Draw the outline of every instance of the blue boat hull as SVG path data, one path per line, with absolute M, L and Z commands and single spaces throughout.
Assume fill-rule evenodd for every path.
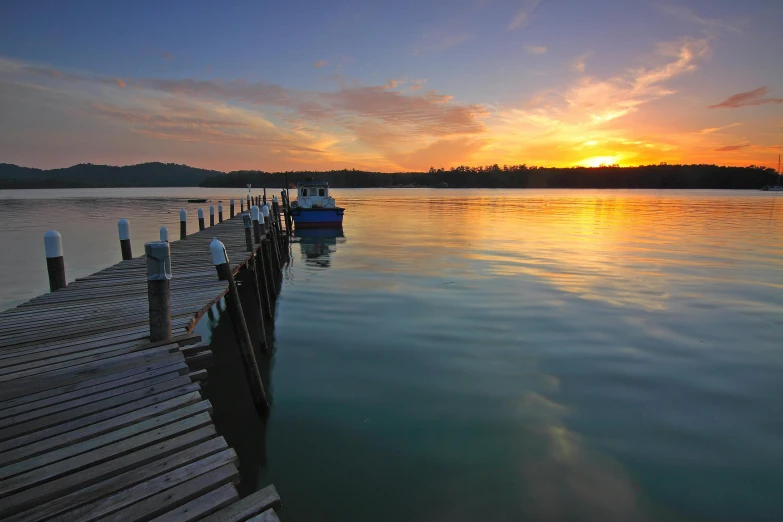
M 299 229 L 310 228 L 340 228 L 342 225 L 344 210 L 343 208 L 292 208 L 291 214 L 295 227 Z

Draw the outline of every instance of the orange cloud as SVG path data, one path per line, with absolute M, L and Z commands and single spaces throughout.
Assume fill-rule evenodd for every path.
M 741 150 L 746 148 L 750 145 L 734 145 L 730 146 L 726 146 L 719 148 L 714 149 L 714 151 L 719 152 L 732 152 Z
M 321 59 L 321 60 L 316 61 L 313 65 L 313 68 L 320 68 L 326 66 L 327 64 L 326 60 Z
M 731 96 L 719 103 L 714 105 L 708 106 L 708 108 L 738 108 L 748 106 L 754 106 L 768 104 L 778 104 L 783 103 L 783 98 L 765 98 L 767 91 L 767 87 L 761 87 L 750 91 L 736 94 Z

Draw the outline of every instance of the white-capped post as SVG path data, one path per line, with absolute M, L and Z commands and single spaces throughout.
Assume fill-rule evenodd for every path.
M 199 231 L 203 231 L 205 228 L 204 214 L 203 209 L 199 208 L 197 212 L 198 217 Z
M 160 241 L 168 243 L 169 241 L 169 236 L 167 227 L 163 226 L 160 230 Z
M 215 222 L 215 207 L 211 205 L 209 208 L 210 218 L 210 227 L 214 226 Z
M 223 219 L 223 207 L 222 203 L 218 205 L 218 222 L 221 223 L 222 223 Z
M 130 237 L 130 225 L 128 219 L 120 219 L 118 222 L 118 229 L 121 249 L 122 259 L 125 260 L 129 260 L 133 258 Z
M 180 239 L 182 240 L 187 237 L 187 213 L 185 209 L 180 209 Z
M 244 200 L 242 199 L 240 199 L 240 212 L 244 212 Z M 248 209 L 249 211 L 249 208 Z
M 44 234 L 45 251 L 50 288 L 52 292 L 56 291 L 66 286 L 65 270 L 64 263 L 62 242 L 62 238 L 60 233 L 54 230 L 51 230 Z
M 148 287 L 150 341 L 155 342 L 171 339 L 172 335 L 171 304 L 170 293 L 171 268 L 170 247 L 168 242 L 161 241 L 145 243 L 146 267 Z
M 235 213 L 235 201 L 233 197 L 230 200 L 230 218 L 233 218 Z
M 258 207 L 254 205 L 251 209 L 252 226 L 254 233 L 254 237 L 256 245 L 261 242 L 260 221 L 260 211 Z
M 223 243 L 215 238 L 210 244 L 210 251 L 220 280 L 228 281 L 229 287 L 225 300 L 240 353 L 242 357 L 244 370 L 251 390 L 255 407 L 259 413 L 264 413 L 268 408 L 268 403 L 249 334 L 237 288 Z
M 247 251 L 253 251 L 253 232 L 254 224 L 251 217 L 250 213 L 243 213 L 242 216 L 244 226 L 246 245 Z
M 251 206 L 251 195 L 249 194 L 248 193 L 246 197 L 247 209 L 250 210 Z
M 269 225 L 269 218 L 270 214 L 269 210 L 268 203 L 261 206 L 262 219 L 258 220 L 261 228 L 261 234 L 266 235 L 268 231 Z

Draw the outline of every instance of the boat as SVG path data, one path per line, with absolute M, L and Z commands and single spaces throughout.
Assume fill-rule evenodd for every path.
M 330 197 L 328 183 L 316 181 L 296 182 L 297 199 L 291 202 L 290 213 L 296 229 L 319 228 L 341 228 L 345 209 L 336 206 L 334 198 Z
M 780 182 L 781 176 L 781 158 L 779 154 L 778 169 L 778 185 L 772 185 L 764 186 L 760 189 L 763 191 L 783 191 L 783 187 Z
M 188 199 L 187 201 L 190 203 L 206 203 L 207 201 L 207 199 Z

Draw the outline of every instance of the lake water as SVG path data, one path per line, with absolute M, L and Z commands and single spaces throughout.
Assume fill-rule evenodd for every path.
M 205 393 L 213 401 L 217 426 L 239 453 L 245 493 L 273 482 L 284 498 L 283 521 L 331 520 L 347 521 L 690 520 L 783 520 L 783 194 L 723 191 L 367 190 L 333 190 L 346 211 L 343 237 L 305 238 L 294 244 L 276 311 L 275 356 L 263 370 L 274 404 L 268 420 L 259 420 L 250 405 L 228 323 L 217 310 L 198 327 L 217 355 Z M 116 219 L 129 217 L 137 255 L 165 223 L 176 238 L 182 198 L 204 197 L 225 202 L 240 190 L 183 189 L 0 191 L 0 308 L 11 306 L 47 290 L 42 235 L 51 227 L 62 232 L 69 281 L 119 261 Z M 185 204 L 195 231 L 197 205 Z

